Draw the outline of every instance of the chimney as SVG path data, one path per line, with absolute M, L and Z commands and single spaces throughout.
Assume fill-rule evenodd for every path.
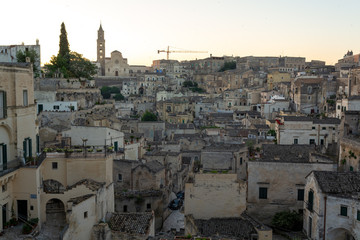
M 36 45 L 39 45 L 39 39 L 36 39 Z

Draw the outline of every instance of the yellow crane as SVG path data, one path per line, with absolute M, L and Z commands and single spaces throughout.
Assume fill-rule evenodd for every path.
M 158 50 L 158 54 L 162 52 L 166 52 L 167 54 L 167 60 L 169 60 L 169 54 L 172 53 L 207 53 L 207 51 L 198 51 L 182 50 L 170 50 L 170 45 L 169 47 L 168 45 L 167 50 Z

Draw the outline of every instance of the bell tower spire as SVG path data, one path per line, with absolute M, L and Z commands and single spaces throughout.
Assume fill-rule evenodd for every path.
M 104 76 L 105 74 L 105 46 L 104 31 L 102 27 L 102 25 L 100 22 L 100 26 L 98 31 L 97 48 L 97 62 L 101 63 L 100 64 L 101 70 L 101 75 Z

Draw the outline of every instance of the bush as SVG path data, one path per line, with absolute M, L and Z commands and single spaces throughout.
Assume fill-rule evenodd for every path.
M 302 215 L 301 215 L 295 211 L 282 211 L 284 212 L 280 212 L 276 213 L 272 220 L 271 224 L 278 228 L 282 228 L 287 230 L 298 231 L 302 230 L 303 223 L 302 222 Z
M 24 234 L 28 234 L 31 233 L 32 229 L 32 227 L 30 225 L 26 224 L 24 224 L 22 229 L 22 233 Z
M 141 121 L 157 121 L 157 117 L 154 113 L 147 111 L 143 114 L 143 115 L 141 119 Z

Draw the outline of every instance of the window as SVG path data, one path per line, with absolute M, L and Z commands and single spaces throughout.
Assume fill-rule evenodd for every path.
M 298 189 L 298 193 L 297 200 L 300 201 L 304 201 L 304 189 Z
M 308 193 L 308 199 L 307 208 L 309 211 L 313 211 L 313 206 L 314 194 L 312 190 L 311 189 Z
M 357 210 L 357 220 L 360 221 L 360 210 Z
M 127 205 L 124 205 L 123 208 L 123 212 L 127 212 Z
M 59 105 L 54 105 L 53 108 L 55 110 L 59 110 Z
M 6 108 L 6 92 L 4 91 L 0 91 L 0 119 L 5 118 L 6 118 L 7 113 Z
M 340 209 L 340 215 L 343 216 L 347 216 L 347 206 L 341 206 Z
M 122 180 L 122 174 L 118 174 L 118 181 L 121 182 Z
M 6 183 L 2 185 L 2 192 L 6 192 L 7 190 L 7 183 Z
M 240 157 L 240 164 L 241 166 L 243 162 L 243 158 L 241 157 Z
M 7 169 L 7 149 L 6 144 L 0 144 L 0 166 L 2 165 L 2 169 L 0 168 L 0 170 L 5 170 Z
M 315 129 L 315 126 L 313 126 L 312 129 Z
M 149 202 L 147 205 L 147 209 L 150 210 L 151 208 L 151 204 Z
M 267 188 L 264 187 L 260 187 L 259 190 L 259 199 L 267 199 Z
M 88 211 L 84 212 L 84 218 L 85 220 L 88 216 L 88 212 L 86 212 Z
M 349 169 L 351 171 L 351 173 L 354 169 L 351 165 Z
M 309 142 L 309 144 L 315 144 L 315 139 L 310 139 Z
M 298 144 L 298 139 L 294 139 L 294 144 Z
M 322 130 L 326 130 L 326 127 L 322 127 Z
M 23 106 L 28 106 L 28 91 L 27 90 L 23 90 Z
M 58 169 L 58 163 L 56 162 L 52 162 L 52 169 Z

